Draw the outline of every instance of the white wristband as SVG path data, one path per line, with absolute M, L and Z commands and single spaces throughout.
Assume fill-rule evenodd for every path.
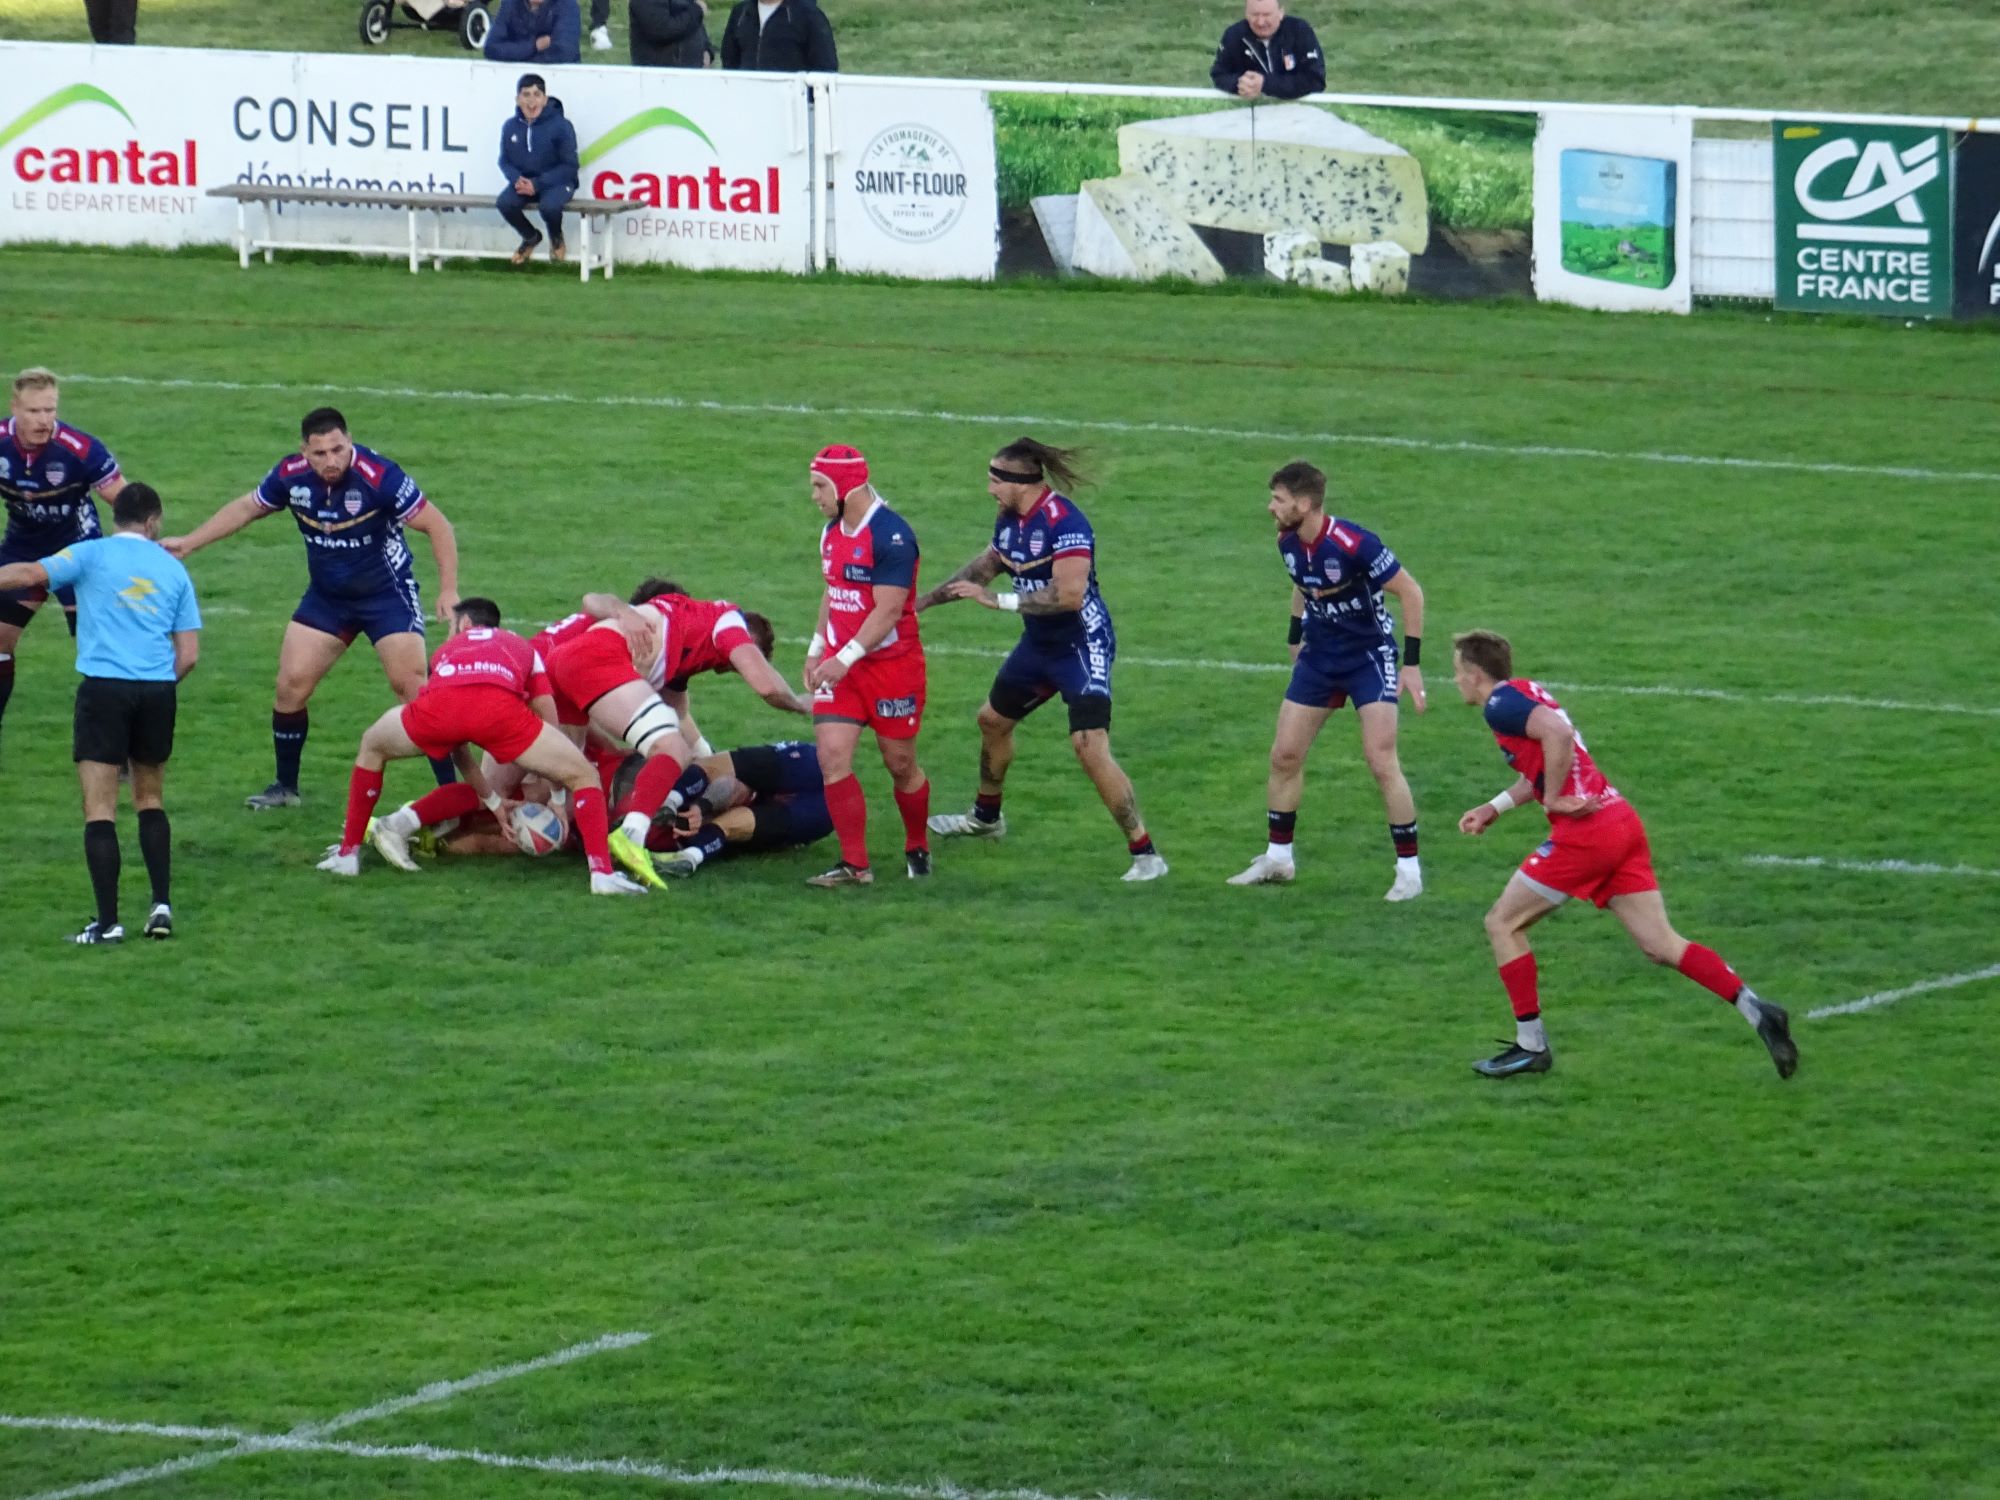
M 1018 593 L 1004 592 L 996 595 L 996 605 L 1003 612 L 1019 612 L 1021 602 Z
M 482 795 L 481 800 L 486 810 L 498 816 L 501 811 L 504 799 L 498 794 L 489 791 Z
M 865 654 L 867 649 L 857 638 L 850 641 L 836 653 L 836 658 L 843 666 L 851 668 Z
M 826 644 L 823 636 L 816 634 L 809 644 L 806 655 L 809 663 L 819 661 L 826 653 Z
M 1493 808 L 1496 814 L 1503 814 L 1518 805 L 1510 787 L 1490 799 L 1487 805 Z

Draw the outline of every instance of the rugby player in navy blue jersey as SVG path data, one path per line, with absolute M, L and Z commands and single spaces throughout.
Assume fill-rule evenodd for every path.
M 301 423 L 302 450 L 275 465 L 255 490 L 229 502 L 193 531 L 163 544 L 180 559 L 265 517 L 289 510 L 306 542 L 309 584 L 282 637 L 272 721 L 277 774 L 268 788 L 245 799 L 249 809 L 265 810 L 299 805 L 299 769 L 308 728 L 307 704 L 316 687 L 358 634 L 366 632 L 399 699 L 412 703 L 426 679 L 425 620 L 405 528 L 423 533 L 430 542 L 439 575 L 437 614 L 447 622 L 459 599 L 457 550 L 453 529 L 443 514 L 393 461 L 351 440 L 346 420 L 335 408 L 320 408 L 308 413 Z M 447 759 L 432 764 L 441 785 L 454 778 Z
M 1422 894 L 1415 806 L 1397 751 L 1399 700 L 1407 692 L 1419 714 L 1427 708 L 1419 661 L 1424 609 L 1423 589 L 1378 535 L 1325 511 L 1326 475 L 1308 463 L 1294 462 L 1272 474 L 1267 510 L 1276 524 L 1278 549 L 1293 585 L 1289 640 L 1295 666 L 1278 714 L 1268 778 L 1268 848 L 1228 884 L 1288 883 L 1295 875 L 1292 846 L 1306 754 L 1332 713 L 1350 700 L 1356 709 L 1365 761 L 1383 796 L 1396 858 L 1395 877 L 1385 899 L 1397 903 Z M 1404 648 L 1400 663 L 1386 600 L 1389 595 L 1398 599 L 1403 616 Z
M 58 420 L 58 377 L 40 367 L 25 370 L 13 380 L 9 418 L 0 424 L 0 498 L 8 511 L 4 537 L 0 537 L 0 566 L 44 558 L 78 541 L 103 535 L 92 491 L 111 502 L 127 485 L 117 462 L 99 440 Z M 32 587 L 0 592 L 0 715 L 2 719 L 14 682 L 14 653 L 21 634 L 50 593 L 46 588 Z M 74 588 L 66 585 L 56 591 L 73 637 L 76 632 Z
M 920 610 L 956 599 L 974 599 L 986 607 L 1021 615 L 1022 637 L 999 670 L 978 719 L 981 747 L 977 794 L 969 813 L 934 816 L 928 826 L 941 837 L 1000 837 L 1006 830 L 1001 808 L 1004 780 L 1014 755 L 1014 731 L 1019 722 L 1058 694 L 1066 705 L 1072 749 L 1126 839 L 1132 862 L 1123 879 L 1148 882 L 1169 872 L 1144 825 L 1130 779 L 1112 756 L 1109 735 L 1115 632 L 1095 576 L 1095 534 L 1081 510 L 1048 482 L 1076 485 L 1075 453 L 1024 436 L 998 451 L 988 467 L 987 489 L 998 509 L 991 544 L 949 580 L 917 601 Z M 1003 570 L 1012 576 L 1015 590 L 996 594 L 985 585 Z

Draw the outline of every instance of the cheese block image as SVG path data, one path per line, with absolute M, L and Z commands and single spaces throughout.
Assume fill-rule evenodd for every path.
M 1399 295 L 1408 292 L 1410 257 L 1401 246 L 1388 242 L 1375 242 L 1351 247 L 1349 261 L 1353 288 L 1388 295 Z
M 1150 179 L 1181 219 L 1193 224 L 1269 234 L 1311 229 L 1324 242 L 1348 245 L 1389 239 L 1414 255 L 1425 251 L 1429 235 L 1428 203 L 1420 166 L 1407 152 L 1317 107 L 1288 104 L 1227 109 L 1213 113 L 1133 123 L 1118 128 L 1120 171 Z
M 1293 268 L 1299 260 L 1320 257 L 1322 244 L 1315 231 L 1293 232 L 1264 235 L 1264 263 L 1267 274 L 1278 281 L 1289 281 L 1293 279 Z
M 1079 194 L 1071 256 L 1074 269 L 1105 277 L 1136 279 L 1176 277 L 1207 283 L 1224 281 L 1224 268 L 1184 220 L 1177 216 L 1163 195 L 1147 179 L 1128 175 L 1082 182 Z
M 1321 291 L 1338 294 L 1347 292 L 1352 289 L 1349 267 L 1321 258 L 1313 257 L 1299 260 L 1292 268 L 1292 279 L 1298 283 Z

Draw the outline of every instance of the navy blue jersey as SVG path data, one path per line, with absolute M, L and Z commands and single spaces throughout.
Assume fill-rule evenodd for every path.
M 330 486 L 319 479 L 304 456 L 294 454 L 273 467 L 253 496 L 266 511 L 289 510 L 306 540 L 311 583 L 320 593 L 348 599 L 410 590 L 414 581 L 412 558 L 403 536 L 403 524 L 427 503 L 421 489 L 395 463 L 357 444 L 349 471 Z
M 1315 536 L 1308 542 L 1291 530 L 1279 534 L 1278 549 L 1293 582 L 1305 598 L 1304 641 L 1305 651 L 1314 655 L 1351 656 L 1393 641 L 1393 622 L 1382 598 L 1382 587 L 1402 569 L 1396 557 L 1375 534 L 1350 522 L 1327 515 Z
M 1086 633 L 1086 618 L 1096 619 L 1109 628 L 1109 616 L 1100 594 L 1094 568 L 1094 533 L 1086 517 L 1067 497 L 1047 489 L 1026 515 L 1001 514 L 996 521 L 992 546 L 1014 579 L 1016 592 L 1026 599 L 1052 587 L 1056 559 L 1082 557 L 1092 563 L 1083 605 L 1078 612 L 1022 616 L 1023 639 L 1043 648 L 1071 645 Z
M 0 423 L 0 496 L 8 509 L 4 546 L 12 554 L 33 559 L 52 554 L 73 543 L 102 535 L 100 521 L 91 491 L 119 477 L 119 465 L 99 440 L 59 421 L 49 442 L 33 452 L 24 449 L 15 438 L 12 419 Z

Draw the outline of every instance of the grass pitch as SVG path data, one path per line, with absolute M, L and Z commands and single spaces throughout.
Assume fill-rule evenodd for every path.
M 1452 701 L 1444 642 L 1472 624 L 1508 630 L 1649 821 L 1672 912 L 1795 1013 L 1993 964 L 1993 879 L 1752 866 L 1758 854 L 1993 867 L 1990 576 L 1994 342 L 1976 333 L 1715 314 L 1680 320 L 1124 289 L 926 288 L 629 274 L 608 287 L 503 273 L 8 252 L 10 360 L 74 372 L 63 409 L 165 494 L 177 529 L 252 485 L 322 399 L 416 475 L 460 529 L 466 584 L 530 625 L 660 567 L 805 633 L 818 589 L 804 459 L 826 440 L 860 444 L 940 579 L 986 535 L 985 458 L 1019 430 L 1092 448 L 1091 513 L 1121 645 L 1114 738 L 1174 873 L 1155 888 L 1121 886 L 1123 850 L 1047 714 L 1026 726 L 1001 845 L 942 849 L 934 882 L 827 895 L 800 886 L 828 850 L 739 862 L 648 902 L 591 902 L 575 869 L 518 859 L 335 882 L 310 866 L 337 828 L 347 758 L 388 691 L 365 655 L 344 662 L 314 701 L 303 811 L 258 818 L 237 804 L 269 778 L 269 677 L 305 565 L 288 522 L 271 520 L 193 560 L 209 622 L 171 777 L 181 937 L 104 953 L 59 945 L 89 906 L 67 750 L 69 646 L 49 619 L 29 631 L 0 751 L 13 837 L 1 885 L 9 997 L 0 1026 L 0 1415 L 284 1431 L 623 1329 L 649 1342 L 349 1427 L 310 1451 L 248 1453 L 148 1481 L 161 1496 L 613 1496 L 660 1488 L 657 1475 L 502 1470 L 407 1449 L 768 1472 L 747 1493 L 800 1500 L 810 1478 L 1174 1500 L 1360 1497 L 1891 1497 L 1995 1494 L 1995 1126 L 1987 1098 L 1993 984 L 1935 992 L 1865 1015 L 1799 1022 L 1803 1071 L 1781 1086 L 1747 1027 L 1681 978 L 1645 966 L 1607 918 L 1568 911 L 1537 929 L 1556 1073 L 1496 1087 L 1466 1069 L 1508 1027 L 1478 917 L 1540 829 L 1525 810 L 1476 843 L 1450 825 L 1508 778 L 1476 713 Z M 1391 850 L 1349 719 L 1335 720 L 1310 768 L 1295 887 L 1236 892 L 1221 882 L 1262 846 L 1264 756 L 1281 683 L 1286 588 L 1261 508 L 1269 470 L 1301 455 L 1333 470 L 1340 511 L 1381 529 L 1428 590 L 1432 711 L 1403 723 L 1431 890 L 1410 908 L 1383 907 Z M 923 755 L 943 809 L 970 799 L 976 708 L 1012 623 L 962 604 L 924 618 L 933 671 Z M 191 1438 L 0 1427 L 0 1495 L 28 1496 L 228 1449 Z M 718 679 L 695 702 L 718 745 L 797 730 Z M 869 772 L 878 860 L 894 855 L 885 779 Z M 386 795 L 414 796 L 429 778 L 403 765 Z M 127 902 L 141 894 L 127 815 Z

